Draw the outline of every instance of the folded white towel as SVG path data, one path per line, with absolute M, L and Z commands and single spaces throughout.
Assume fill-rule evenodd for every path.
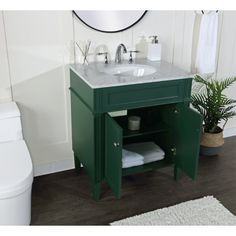
M 156 161 L 161 160 L 164 158 L 165 154 L 163 150 L 157 145 L 153 142 L 144 142 L 142 143 L 135 143 L 126 145 L 125 147 L 128 151 L 135 152 L 139 154 L 144 157 L 144 163 L 147 163 Z
M 142 165 L 144 162 L 144 157 L 137 153 L 133 152 L 123 149 L 122 150 L 122 167 L 125 168 L 131 167 L 133 166 Z
M 149 158 L 151 157 L 145 157 L 144 159 L 144 163 L 148 163 L 161 160 L 164 159 L 164 154 L 163 156 L 159 156 L 153 157 Z
M 122 161 L 126 162 L 127 161 L 141 161 L 139 160 L 143 161 L 144 157 L 141 155 L 135 152 L 129 151 L 125 149 L 122 149 Z
M 137 166 L 142 165 L 145 163 L 142 161 L 138 161 L 134 162 L 122 162 L 122 168 L 127 168 Z

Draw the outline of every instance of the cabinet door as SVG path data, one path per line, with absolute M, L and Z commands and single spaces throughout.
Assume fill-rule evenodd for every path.
M 170 141 L 172 142 L 173 158 L 175 165 L 187 174 L 187 175 L 193 179 L 196 179 L 198 166 L 199 152 L 201 134 L 202 120 L 202 116 L 197 112 L 186 106 L 182 105 L 178 105 L 174 106 L 170 106 L 165 108 L 163 112 L 164 119 L 169 125 L 171 129 L 170 136 Z
M 95 155 L 96 155 L 95 150 L 95 138 L 94 140 L 95 132 L 95 126 L 94 115 L 73 91 L 71 93 L 71 107 L 72 125 L 72 144 L 74 153 L 79 159 L 88 174 L 92 180 L 96 180 L 96 176 Z
M 122 145 L 123 133 L 121 128 L 107 113 L 105 116 L 105 178 L 117 198 L 120 198 L 121 194 L 122 169 Z

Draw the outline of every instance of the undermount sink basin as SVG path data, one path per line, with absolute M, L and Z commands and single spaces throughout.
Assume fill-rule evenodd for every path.
M 118 76 L 130 76 L 141 77 L 145 76 L 150 75 L 156 72 L 156 69 L 153 67 L 148 65 L 136 64 L 122 64 L 120 65 L 113 65 L 106 68 L 103 72 L 107 74 Z

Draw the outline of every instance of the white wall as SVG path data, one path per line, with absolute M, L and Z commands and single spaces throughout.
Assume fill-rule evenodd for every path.
M 6 102 L 11 100 L 12 99 L 11 96 L 10 81 L 10 77 L 8 64 L 7 49 L 5 34 L 4 21 L 4 16 L 3 12 L 0 11 L 0 102 Z
M 103 56 L 96 57 L 96 53 L 99 51 L 109 51 L 109 59 L 114 60 L 116 49 L 119 43 L 124 43 L 128 49 L 134 50 L 139 43 L 141 38 L 143 35 L 147 38 L 152 35 L 158 35 L 159 41 L 162 45 L 162 59 L 175 64 L 187 70 L 190 70 L 191 60 L 192 37 L 194 21 L 194 11 L 148 11 L 142 20 L 138 24 L 127 30 L 122 32 L 110 34 L 100 32 L 92 30 L 75 17 L 74 19 L 75 31 L 75 39 L 81 47 L 86 40 L 92 40 L 89 59 L 90 61 L 97 60 L 104 60 Z M 77 62 L 79 62 L 81 58 L 81 51 L 77 48 L 76 52 L 77 58 Z M 124 59 L 128 59 L 129 54 L 124 55 Z M 142 51 L 140 57 L 144 56 Z
M 220 31 L 219 48 L 218 63 L 217 74 L 216 74 L 218 79 L 223 79 L 227 77 L 236 76 L 236 61 L 235 57 L 236 53 L 236 11 L 223 11 L 222 14 L 221 22 L 219 30 Z M 228 121 L 225 132 L 224 132 L 226 136 L 229 135 L 236 135 L 236 116 Z M 236 84 L 233 84 L 227 91 L 226 89 L 226 94 L 231 98 L 236 100 Z
M 70 46 L 72 35 L 72 17 L 71 12 L 67 11 L 9 11 L 4 12 L 5 18 L 5 26 L 7 42 L 13 94 L 13 98 L 19 105 L 22 115 L 22 120 L 24 136 L 28 145 L 33 161 L 36 175 L 56 171 L 63 166 L 64 169 L 73 167 L 73 163 L 71 147 L 69 90 L 68 89 L 69 84 L 68 67 L 66 66 L 70 61 Z
M 71 134 L 69 86 L 68 62 L 73 61 L 73 52 L 71 42 L 74 38 L 81 46 L 85 40 L 91 39 L 92 41 L 89 60 L 99 59 L 94 54 L 102 48 L 110 52 L 110 58 L 114 60 L 114 55 L 117 45 L 122 42 L 130 49 L 134 49 L 140 40 L 140 36 L 158 35 L 163 47 L 163 59 L 189 71 L 191 67 L 191 56 L 194 19 L 194 11 L 149 11 L 139 23 L 126 31 L 113 34 L 102 33 L 90 29 L 77 19 L 72 17 L 71 11 L 6 11 L 0 14 L 0 80 L 0 101 L 11 99 L 10 88 L 10 80 L 12 84 L 13 98 L 19 105 L 21 111 L 24 135 L 30 150 L 36 175 L 53 172 L 66 169 L 73 168 L 73 157 L 71 147 Z M 219 65 L 217 75 L 223 77 L 236 72 L 234 59 L 236 30 L 232 26 L 236 21 L 236 12 L 225 12 L 222 27 L 222 34 L 219 53 Z M 230 127 L 236 127 L 236 119 L 230 123 Z M 77 60 L 80 60 L 80 53 L 77 49 Z M 235 97 L 233 87 L 231 93 Z M 99 60 L 103 60 L 102 56 Z

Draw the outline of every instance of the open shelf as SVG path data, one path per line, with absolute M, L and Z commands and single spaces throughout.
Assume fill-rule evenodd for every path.
M 157 169 L 163 167 L 168 166 L 173 163 L 171 159 L 167 158 L 163 158 L 165 159 L 161 160 L 145 164 L 137 166 L 126 168 L 122 168 L 122 176 L 125 176 L 134 174 L 138 173 L 145 172 Z
M 133 137 L 146 135 L 153 134 L 160 132 L 164 132 L 168 130 L 168 126 L 165 123 L 161 122 L 160 122 L 154 125 L 148 125 L 141 123 L 141 126 L 139 130 L 133 131 L 130 130 L 126 127 L 128 127 L 128 123 L 127 116 L 121 116 L 119 117 L 115 117 L 115 119 L 120 126 L 122 127 L 123 131 L 123 138 L 129 138 Z

